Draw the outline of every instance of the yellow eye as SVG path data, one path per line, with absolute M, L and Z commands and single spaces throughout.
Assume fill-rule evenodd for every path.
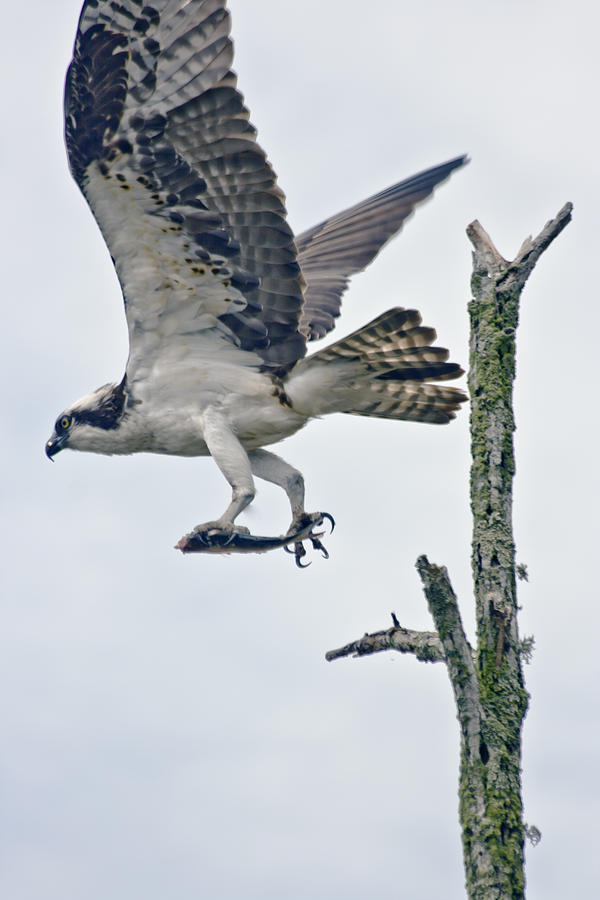
M 60 423 L 60 428 L 65 430 L 69 428 L 71 424 L 71 418 L 68 416 L 63 416 L 60 420 L 59 425 Z

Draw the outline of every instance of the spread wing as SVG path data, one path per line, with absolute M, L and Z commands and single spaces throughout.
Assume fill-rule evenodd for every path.
M 305 341 L 298 331 L 304 289 L 293 236 L 287 224 L 283 193 L 260 146 L 231 69 L 230 14 L 221 0 L 121 0 L 85 0 L 65 89 L 65 134 L 71 170 L 90 205 L 108 245 L 123 290 L 130 336 L 129 378 L 167 359 L 193 353 L 284 373 L 305 353 Z
M 336 317 L 340 315 L 341 299 L 351 276 L 363 270 L 374 258 L 387 241 L 399 232 L 418 204 L 428 197 L 437 185 L 446 179 L 452 171 L 468 162 L 466 156 L 461 156 L 446 163 L 424 171 L 385 190 L 313 227 L 296 238 L 298 257 L 306 283 L 305 298 L 300 324 L 300 332 L 309 340 L 320 338 L 333 329 Z

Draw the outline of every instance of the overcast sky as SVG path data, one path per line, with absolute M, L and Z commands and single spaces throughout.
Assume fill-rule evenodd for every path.
M 279 448 L 307 479 L 307 508 L 331 511 L 339 524 L 327 544 L 331 556 L 300 572 L 282 551 L 254 557 L 183 557 L 172 547 L 184 532 L 223 511 L 229 490 L 211 460 L 61 454 L 52 467 L 42 452 L 56 414 L 100 383 L 120 380 L 128 351 L 119 288 L 99 231 L 68 173 L 62 139 L 62 87 L 79 13 L 79 0 L 34 0 L 7 5 L 2 60 L 3 282 L 3 535 L 1 659 L 3 896 L 16 900 L 177 900 L 462 898 L 464 890 L 457 812 L 458 730 L 446 671 L 395 655 L 325 663 L 325 651 L 389 624 L 392 609 L 406 627 L 431 628 L 414 564 L 419 553 L 447 566 L 472 637 L 467 414 L 446 428 L 336 416 L 313 424 Z M 527 850 L 528 898 L 535 900 L 590 896 L 597 883 L 599 608 L 595 574 L 598 536 L 597 259 L 599 238 L 598 13 L 590 2 L 391 0 L 230 1 L 240 85 L 287 197 L 291 224 L 298 231 L 412 173 L 467 151 L 473 161 L 439 190 L 346 295 L 337 338 L 396 304 L 417 307 L 456 360 L 466 365 L 470 254 L 464 227 L 478 217 L 504 256 L 513 258 L 523 240 L 572 200 L 574 220 L 542 257 L 524 292 L 518 344 L 515 527 L 518 560 L 528 564 L 531 582 L 520 585 L 520 633 L 535 635 L 537 652 L 525 672 L 532 702 L 524 728 L 524 817 L 544 834 L 539 846 Z M 278 534 L 289 524 L 285 498 L 261 482 L 257 499 L 242 521 L 257 533 Z

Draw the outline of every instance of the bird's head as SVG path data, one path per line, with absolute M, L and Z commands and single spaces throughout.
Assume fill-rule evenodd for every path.
M 62 412 L 55 422 L 54 431 L 45 446 L 46 454 L 50 460 L 59 452 L 65 448 L 92 452 L 111 453 L 110 447 L 114 437 L 114 433 L 123 417 L 126 397 L 124 381 L 120 385 L 108 384 L 101 387 L 91 394 L 84 396 Z

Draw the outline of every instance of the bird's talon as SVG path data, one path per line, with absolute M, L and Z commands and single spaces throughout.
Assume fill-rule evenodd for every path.
M 324 559 L 329 559 L 329 553 L 321 542 L 318 538 L 318 536 L 310 537 L 313 548 L 317 550 L 320 550 Z
M 314 529 L 323 525 L 325 518 L 330 523 L 332 532 L 335 526 L 335 521 L 330 514 L 321 512 L 311 513 L 306 512 L 294 518 L 287 533 L 289 544 L 283 546 L 287 553 L 295 555 L 296 563 L 299 568 L 305 568 L 311 563 L 302 563 L 301 561 L 306 554 L 302 541 L 310 541 L 313 548 L 320 551 L 324 559 L 329 559 L 329 554 L 321 541 L 326 532 L 322 531 L 315 532 Z
M 310 561 L 304 564 L 301 561 L 306 554 L 306 550 L 301 542 L 297 542 L 295 546 L 294 552 L 296 560 L 296 565 L 302 569 L 306 568 L 311 565 Z
M 326 519 L 330 522 L 331 528 L 330 534 L 332 533 L 335 527 L 335 521 L 333 517 L 329 514 L 327 513 L 321 513 L 322 519 Z

